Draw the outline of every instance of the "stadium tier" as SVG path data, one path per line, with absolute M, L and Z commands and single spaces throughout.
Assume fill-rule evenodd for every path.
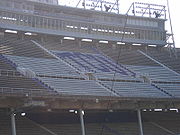
M 46 53 L 38 47 L 35 45 L 30 41 L 23 40 L 9 39 L 11 38 L 5 39 L 4 38 L 0 40 L 0 46 L 2 49 L 0 51 L 2 54 L 8 54 L 22 56 L 32 57 L 43 58 L 52 58 L 51 56 Z
M 22 68 L 26 68 L 31 70 L 37 74 L 43 76 L 43 75 L 52 76 L 72 77 L 83 78 L 76 71 L 65 63 L 56 59 L 46 59 L 42 58 L 24 57 L 20 56 L 4 55 L 7 58 L 17 64 L 17 69 L 19 66 L 19 70 L 22 66 Z
M 100 11 L 84 9 L 87 4 L 84 0 L 78 2 L 85 6 L 81 9 L 57 5 L 57 0 L 0 0 L 0 135 L 82 135 L 180 135 L 179 125 L 180 115 L 179 116 L 180 102 L 180 50 L 175 48 L 170 48 L 170 43 L 166 40 L 168 35 L 165 29 L 165 20 L 161 16 L 157 16 L 157 12 L 153 13 L 149 17 L 125 14 L 125 15 L 113 13 L 106 11 Z M 165 6 L 159 5 L 150 5 L 159 8 L 165 8 Z M 146 3 L 138 3 L 144 5 L 149 5 Z M 102 6 L 107 8 L 107 4 Z M 153 7 L 148 10 L 154 10 Z
M 161 52 L 160 54 L 158 50 L 151 51 L 150 49 L 148 52 L 149 55 L 158 60 L 158 61 L 171 68 L 175 71 L 179 73 L 180 73 L 180 64 L 176 61 L 180 61 L 179 49 L 177 49 L 178 53 L 177 51 L 177 57 L 175 56 L 171 56 L 175 54 L 171 54 L 170 51 L 169 53 L 167 49 L 162 49 L 164 50 L 160 50 Z

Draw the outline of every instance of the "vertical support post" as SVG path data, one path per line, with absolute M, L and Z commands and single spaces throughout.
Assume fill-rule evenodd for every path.
M 133 1 L 133 13 L 135 17 L 135 11 L 136 13 L 135 9 L 135 5 Z
M 12 135 L 16 135 L 16 129 L 15 118 L 14 109 L 11 109 L 11 128 L 12 132 L 11 130 L 12 134 Z
M 116 3 L 117 4 L 117 8 L 118 12 L 117 11 L 118 15 L 120 13 L 119 8 L 119 0 L 117 0 Z
M 141 111 L 139 108 L 137 111 L 138 119 L 139 126 L 140 134 L 141 135 L 143 135 L 143 129 L 142 124 Z
M 86 0 L 83 0 L 84 8 L 85 10 L 86 6 Z
M 82 135 L 85 135 L 85 131 L 84 120 L 83 116 L 82 109 L 80 109 L 79 112 L 81 125 Z
M 102 0 L 101 1 L 101 11 L 103 11 L 103 7 Z
M 175 42 L 173 30 L 171 16 L 170 11 L 169 0 L 167 0 L 167 4 L 169 17 L 170 27 L 171 32 L 172 44 L 168 44 L 170 45 L 170 50 L 172 46 L 174 48 L 172 48 L 176 58 L 177 58 L 177 54 L 175 44 Z
M 149 7 L 149 16 L 151 19 L 151 9 L 150 5 L 151 7 L 150 3 L 148 7 Z

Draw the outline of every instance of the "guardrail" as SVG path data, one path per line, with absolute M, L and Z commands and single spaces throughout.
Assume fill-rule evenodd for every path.
M 34 96 L 49 96 L 55 95 L 59 94 L 54 91 L 48 91 L 44 89 L 34 89 L 22 88 L 18 88 L 4 87 L 0 87 L 0 94 L 12 96 L 14 95 L 15 96 L 19 95 L 17 96 L 27 96 L 25 97 Z

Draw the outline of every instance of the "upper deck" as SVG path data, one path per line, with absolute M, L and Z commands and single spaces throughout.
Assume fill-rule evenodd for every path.
M 68 36 L 79 38 L 85 38 L 98 40 L 119 41 L 127 43 L 136 43 L 148 45 L 149 44 L 162 45 L 162 46 L 166 44 L 166 40 L 165 21 L 164 19 L 133 16 L 112 13 L 99 11 L 90 10 L 82 9 L 75 8 L 43 3 L 30 1 L 13 0 L 0 0 L 0 27 L 7 29 L 12 29 L 20 31 L 29 32 L 49 34 L 57 35 Z

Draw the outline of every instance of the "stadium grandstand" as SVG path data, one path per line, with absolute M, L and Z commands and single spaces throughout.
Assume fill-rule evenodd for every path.
M 81 4 L 82 8 L 68 7 L 58 5 L 58 0 L 0 0 L 0 135 L 109 135 L 180 135 L 180 49 L 175 48 L 174 41 L 170 42 L 168 40 L 174 34 L 169 34 L 165 29 L 166 15 L 166 7 L 162 5 L 135 2 L 130 7 L 127 13 L 123 15 L 118 12 L 118 0 L 114 3 L 104 1 L 92 0 L 80 0 L 77 6 Z M 142 9 L 155 10 L 153 14 L 142 13 Z M 91 6 L 90 10 L 85 8 Z M 96 8 L 100 7 L 100 10 L 96 10 Z

